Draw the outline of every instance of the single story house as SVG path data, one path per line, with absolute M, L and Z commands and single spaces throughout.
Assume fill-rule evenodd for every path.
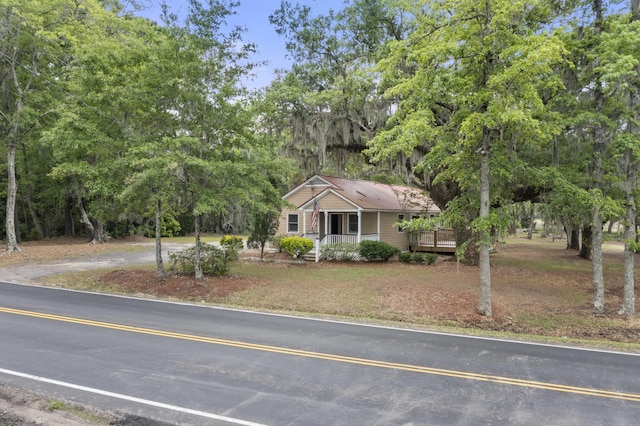
M 322 245 L 345 242 L 350 243 L 358 243 L 364 240 L 384 241 L 405 251 L 410 248 L 410 240 L 408 234 L 398 227 L 396 223 L 416 217 L 436 217 L 441 211 L 424 192 L 418 189 L 404 186 L 320 175 L 315 175 L 297 186 L 282 197 L 291 205 L 281 212 L 278 233 L 293 236 L 302 236 L 316 241 L 316 253 Z

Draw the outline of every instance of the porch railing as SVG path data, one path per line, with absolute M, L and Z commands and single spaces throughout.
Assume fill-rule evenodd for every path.
M 315 250 L 315 261 L 318 262 L 320 258 L 320 252 L 322 246 L 331 244 L 348 243 L 354 244 L 358 243 L 358 234 L 327 234 L 321 239 L 316 239 Z M 360 241 L 368 240 L 375 241 L 379 241 L 379 234 L 362 234 L 360 237 Z
M 346 243 L 358 243 L 358 236 L 355 234 L 327 234 L 321 241 L 321 245 L 331 244 Z M 361 241 L 366 240 L 378 240 L 379 236 L 378 234 L 362 234 L 361 237 Z

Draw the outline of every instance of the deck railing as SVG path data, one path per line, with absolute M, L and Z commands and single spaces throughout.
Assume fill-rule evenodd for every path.
M 409 235 L 410 241 L 410 245 L 416 247 L 444 248 L 449 249 L 456 249 L 456 240 L 454 231 L 452 229 L 444 228 L 440 228 L 432 231 L 414 231 Z

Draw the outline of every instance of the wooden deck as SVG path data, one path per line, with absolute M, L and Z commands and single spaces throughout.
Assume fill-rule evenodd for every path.
M 410 241 L 410 245 L 409 247 L 411 252 L 422 252 L 445 253 L 455 253 L 456 249 L 456 241 L 453 229 L 441 228 L 433 231 L 420 231 L 411 233 L 409 237 Z

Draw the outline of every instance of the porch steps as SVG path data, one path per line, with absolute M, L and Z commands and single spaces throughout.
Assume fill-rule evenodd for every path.
M 315 262 L 315 251 L 314 251 L 307 253 L 304 255 L 303 256 L 303 260 L 308 261 Z

